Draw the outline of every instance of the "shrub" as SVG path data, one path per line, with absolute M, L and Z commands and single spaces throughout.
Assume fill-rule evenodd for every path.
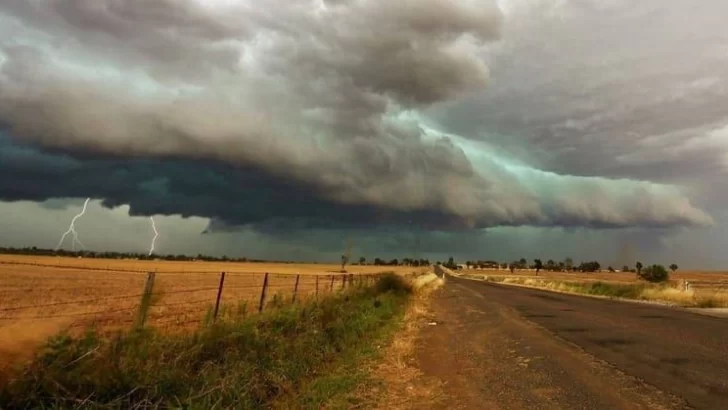
M 399 294 L 408 294 L 412 293 L 412 285 L 404 278 L 392 272 L 383 274 L 379 277 L 375 285 L 375 291 L 378 293 L 385 293 L 390 291 Z
M 656 264 L 651 266 L 646 267 L 640 271 L 638 273 L 639 278 L 651 282 L 656 283 L 661 282 L 665 282 L 669 280 L 669 274 L 665 267 L 661 265 Z

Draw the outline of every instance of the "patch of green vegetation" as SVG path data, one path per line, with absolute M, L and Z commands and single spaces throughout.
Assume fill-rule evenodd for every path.
M 598 282 L 588 282 L 584 283 L 576 282 L 569 282 L 567 283 L 569 287 L 574 289 L 575 292 L 580 293 L 603 296 L 636 299 L 640 298 L 641 295 L 646 286 L 643 284 L 629 284 L 613 283 L 597 281 Z
M 356 289 L 319 301 L 279 307 L 259 315 L 235 317 L 203 328 L 191 334 L 171 335 L 143 329 L 104 340 L 91 331 L 79 339 L 64 334 L 53 338 L 31 364 L 0 389 L 0 408 L 247 408 L 291 408 L 351 407 L 350 392 L 366 377 L 357 365 L 376 351 L 374 347 L 393 333 L 404 313 L 411 289 L 403 279 L 395 275 L 385 275 L 369 288 Z

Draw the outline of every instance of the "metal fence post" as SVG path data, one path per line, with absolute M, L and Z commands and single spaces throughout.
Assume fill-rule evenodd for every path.
M 297 274 L 296 277 L 293 294 L 292 303 L 295 303 L 298 289 L 299 286 L 300 274 Z
M 316 275 L 315 280 L 315 298 L 318 299 L 319 285 L 319 275 Z
M 266 271 L 264 278 L 261 294 L 259 304 L 259 312 L 262 312 L 264 307 L 268 282 L 268 277 L 269 275 Z
M 213 317 L 213 321 L 216 321 L 218 315 L 221 298 L 222 293 L 223 289 L 225 276 L 225 272 L 221 272 L 218 291 L 217 294 L 215 307 Z
M 149 308 L 151 303 L 151 299 L 155 278 L 155 272 L 149 272 L 148 271 L 144 289 L 141 300 L 137 320 L 137 327 L 140 328 L 144 327 L 146 321 Z

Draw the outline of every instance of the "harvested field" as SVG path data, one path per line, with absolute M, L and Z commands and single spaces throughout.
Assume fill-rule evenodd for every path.
M 152 304 L 147 317 L 147 325 L 166 331 L 182 331 L 196 327 L 210 315 L 215 303 L 220 283 L 221 272 L 226 272 L 221 299 L 219 317 L 257 312 L 264 280 L 267 271 L 266 306 L 274 304 L 283 299 L 290 301 L 295 292 L 299 300 L 338 291 L 344 286 L 358 286 L 357 278 L 386 271 L 395 271 L 401 274 L 410 273 L 424 268 L 368 266 L 348 266 L 349 275 L 341 275 L 338 265 L 255 263 L 221 263 L 84 259 L 0 255 L 0 367 L 19 355 L 27 354 L 48 338 L 62 330 L 78 332 L 92 325 L 103 332 L 130 328 L 136 319 L 148 272 L 156 272 L 152 294 Z

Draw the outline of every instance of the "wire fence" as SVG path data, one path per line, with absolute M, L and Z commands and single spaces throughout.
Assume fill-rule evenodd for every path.
M 227 273 L 184 275 L 169 273 L 148 272 L 131 275 L 104 275 L 100 277 L 51 277 L 31 279 L 29 284 L 17 279 L 0 287 L 0 328 L 57 321 L 70 328 L 83 328 L 92 326 L 100 330 L 114 330 L 130 326 L 181 327 L 215 321 L 235 316 L 254 314 L 282 305 L 323 298 L 356 287 L 363 287 L 372 284 L 380 274 L 292 274 L 270 273 Z M 77 286 L 65 285 L 70 279 Z

